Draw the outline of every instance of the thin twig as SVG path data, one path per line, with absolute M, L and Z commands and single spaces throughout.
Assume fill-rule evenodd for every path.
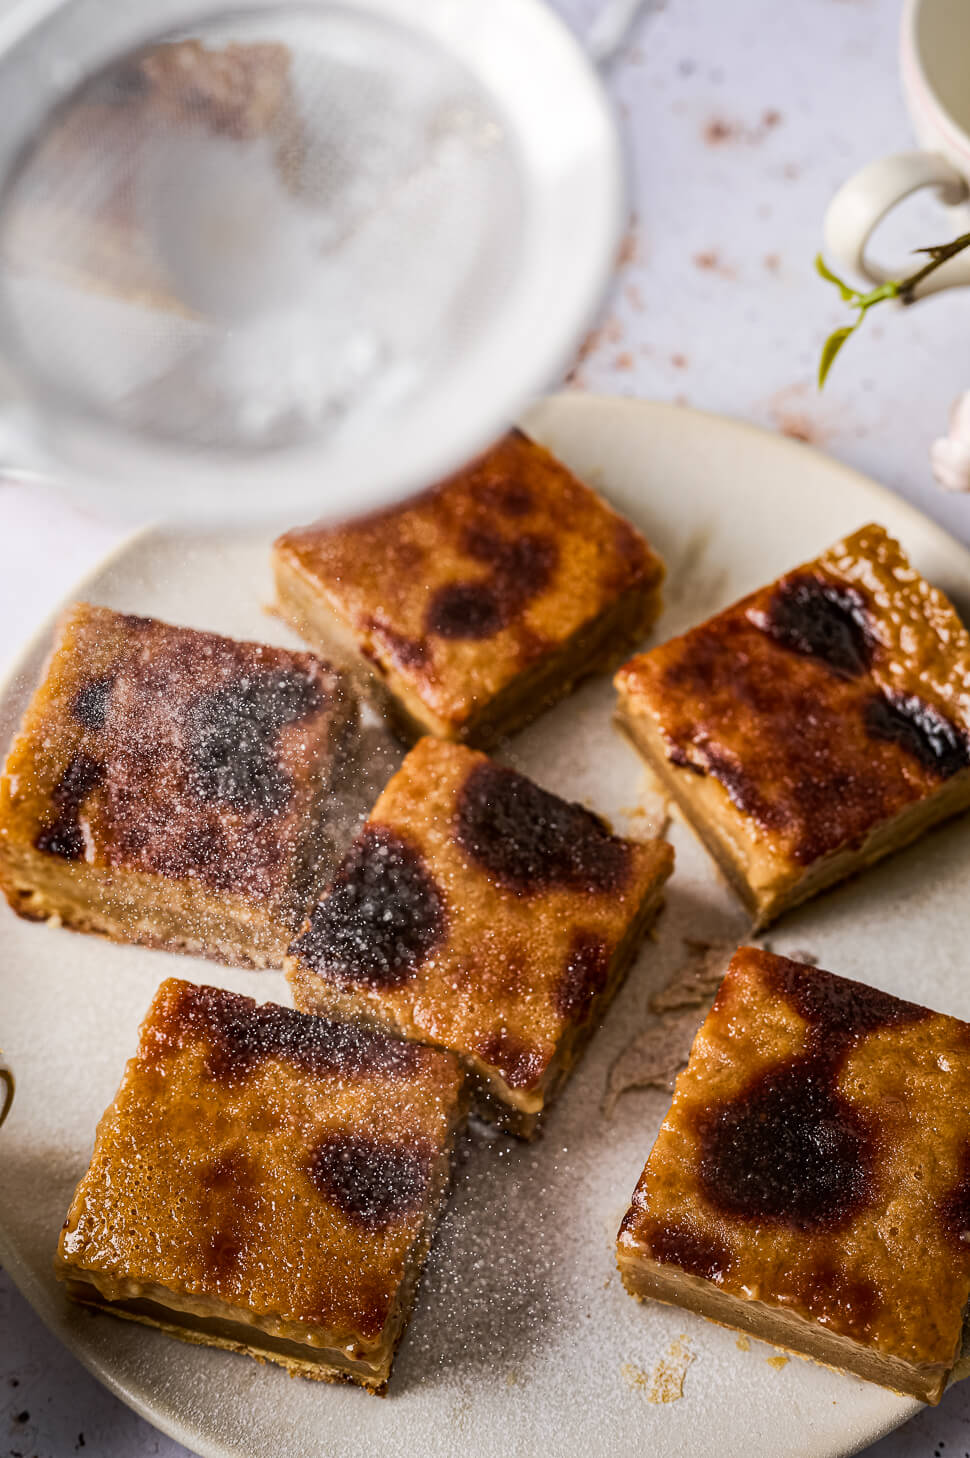
M 859 328 L 868 310 L 873 306 L 889 298 L 895 298 L 905 305 L 914 303 L 916 287 L 945 263 L 970 246 L 970 233 L 966 233 L 946 244 L 928 246 L 913 251 L 929 256 L 929 261 L 911 275 L 903 279 L 889 280 L 868 292 L 858 291 L 828 269 L 820 253 L 816 258 L 816 271 L 825 279 L 838 288 L 844 302 L 858 311 L 855 322 L 835 330 L 826 340 L 821 353 L 818 375 L 819 390 L 823 387 L 829 371 L 836 357 L 848 338 Z

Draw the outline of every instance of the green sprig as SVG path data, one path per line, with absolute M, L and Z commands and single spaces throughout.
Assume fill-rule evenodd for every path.
M 838 288 L 842 300 L 858 312 L 854 323 L 836 329 L 825 341 L 820 358 L 818 374 L 818 388 L 822 389 L 833 363 L 846 341 L 860 326 L 870 308 L 886 299 L 894 298 L 905 304 L 912 303 L 917 285 L 949 259 L 970 246 L 970 232 L 944 245 L 934 245 L 914 251 L 928 256 L 929 261 L 907 278 L 890 280 L 870 291 L 863 292 L 853 288 L 828 268 L 820 254 L 816 256 L 815 267 L 820 276 Z
M 822 389 L 832 365 L 846 341 L 861 325 L 869 308 L 887 298 L 899 297 L 902 285 L 900 280 L 892 280 L 866 293 L 852 288 L 829 269 L 820 254 L 815 259 L 816 271 L 825 279 L 838 287 L 842 300 L 858 311 L 858 316 L 853 324 L 836 329 L 825 341 L 820 358 L 818 374 L 818 388 Z

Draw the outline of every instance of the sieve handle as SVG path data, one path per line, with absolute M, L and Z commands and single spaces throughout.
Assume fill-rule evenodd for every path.
M 629 38 L 630 33 L 641 16 L 660 8 L 664 0 L 605 0 L 585 36 L 585 47 L 592 60 L 599 66 L 608 66 L 619 54 Z

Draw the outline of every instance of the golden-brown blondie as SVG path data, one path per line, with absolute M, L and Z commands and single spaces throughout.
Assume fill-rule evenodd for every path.
M 922 579 L 882 527 L 871 525 L 685 634 L 635 658 L 617 673 L 620 721 L 760 923 L 915 839 L 928 827 L 970 805 L 970 638 L 945 596 Z
M 661 904 L 663 886 L 673 867 L 673 851 L 664 841 L 634 842 L 614 837 L 595 814 L 546 792 L 527 778 L 463 746 L 427 737 L 417 744 L 386 788 L 324 897 L 312 912 L 287 961 L 287 973 L 299 1008 L 382 1025 L 393 1033 L 451 1049 L 461 1055 L 474 1077 L 482 1111 L 512 1132 L 530 1136 L 617 989 Z
M 411 740 L 424 732 L 485 747 L 533 718 L 583 676 L 617 662 L 645 635 L 659 613 L 663 564 L 637 531 L 542 447 L 515 430 L 459 474 L 411 501 L 347 524 L 292 530 L 278 540 L 274 552 L 278 612 L 315 647 L 361 670 L 402 733 Z
M 464 1115 L 463 1074 L 451 1055 L 211 988 L 170 978 L 157 992 L 119 1090 L 99 1124 L 93 1158 L 75 1193 L 58 1245 L 57 1272 L 75 1299 L 165 1331 L 185 1341 L 243 1352 L 314 1379 L 351 1381 L 382 1393 L 407 1319 L 448 1180 L 453 1140 Z
M 0 782 L 0 887 L 17 914 L 102 934 L 114 940 L 158 945 L 246 965 L 277 966 L 314 893 L 334 767 L 357 712 L 349 683 L 319 658 L 79 604 L 64 616 L 47 669 L 9 753 Z
M 674 1303 L 783 1347 L 929 1402 L 938 1401 L 960 1355 L 970 1274 L 970 1026 L 855 982 L 748 946 L 737 951 L 698 1035 L 618 1236 L 618 1261 L 625 1286 L 635 1295 Z

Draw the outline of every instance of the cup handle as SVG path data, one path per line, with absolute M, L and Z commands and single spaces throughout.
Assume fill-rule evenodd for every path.
M 13 1072 L 0 1055 L 0 1125 L 2 1125 L 8 1114 L 13 1101 L 15 1082 Z
M 824 221 L 825 251 L 842 269 L 861 276 L 876 285 L 913 272 L 918 265 L 911 262 L 893 273 L 882 269 L 866 257 L 866 246 L 875 227 L 890 210 L 911 193 L 925 187 L 935 187 L 944 205 L 952 206 L 966 201 L 970 193 L 963 177 L 941 155 L 923 151 L 912 151 L 888 156 L 868 164 L 842 185 L 830 202 Z M 930 275 L 914 292 L 915 298 L 948 287 L 970 284 L 970 262 L 966 255 L 959 255 Z

